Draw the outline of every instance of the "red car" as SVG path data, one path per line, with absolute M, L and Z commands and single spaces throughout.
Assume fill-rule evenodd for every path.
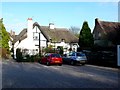
M 61 66 L 62 64 L 62 58 L 60 54 L 54 53 L 47 53 L 44 55 L 45 56 L 41 58 L 40 63 L 42 63 L 48 65 L 48 66 L 52 64 L 57 64 Z

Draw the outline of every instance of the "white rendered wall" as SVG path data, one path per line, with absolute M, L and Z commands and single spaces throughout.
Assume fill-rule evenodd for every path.
M 32 33 L 36 32 L 37 30 L 38 36 L 39 39 L 39 32 L 40 34 L 40 43 L 41 45 L 39 46 L 44 47 L 48 46 L 46 44 L 47 39 L 46 41 L 46 39 L 40 31 L 38 27 L 36 26 L 35 26 L 32 31 L 34 31 Z M 39 40 L 33 40 L 34 45 L 39 45 Z
M 35 51 L 35 49 L 39 49 L 39 40 L 34 40 L 33 37 L 33 32 L 36 32 L 37 30 L 38 34 L 38 39 L 39 37 L 39 32 L 40 34 L 40 42 L 41 40 L 40 45 L 42 47 L 46 47 L 47 46 L 46 43 L 47 40 L 46 39 L 40 31 L 38 27 L 35 26 L 33 29 L 33 22 L 31 18 L 30 20 L 28 19 L 27 33 L 27 38 L 26 38 L 20 42 L 18 41 L 15 43 L 14 48 L 14 54 L 16 58 L 16 49 L 18 48 L 25 49 L 29 49 L 31 52 L 34 48 Z M 31 55 L 33 54 L 29 52 L 30 56 Z

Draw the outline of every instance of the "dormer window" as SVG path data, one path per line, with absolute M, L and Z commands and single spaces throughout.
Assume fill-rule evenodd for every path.
M 22 40 L 19 40 L 19 44 L 21 41 Z
M 65 42 L 65 39 L 60 40 L 63 42 Z
M 52 42 L 52 39 L 50 39 L 50 42 Z

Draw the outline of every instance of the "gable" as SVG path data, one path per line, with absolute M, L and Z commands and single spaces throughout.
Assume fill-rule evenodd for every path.
M 95 27 L 93 31 L 93 34 L 97 35 L 95 36 L 95 39 L 107 39 L 107 40 L 113 40 L 113 39 L 117 39 L 120 38 L 120 23 L 119 22 L 108 22 L 108 21 L 101 21 L 97 19 L 95 20 Z M 100 38 L 98 33 L 101 33 L 102 34 Z M 97 33 L 97 32 L 99 32 Z M 99 37 L 99 38 L 98 37 Z

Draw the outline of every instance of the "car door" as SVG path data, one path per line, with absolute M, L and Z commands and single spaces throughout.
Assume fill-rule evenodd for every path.
M 75 60 L 76 58 L 76 53 L 74 52 L 72 53 L 70 53 L 69 56 L 70 60 Z

